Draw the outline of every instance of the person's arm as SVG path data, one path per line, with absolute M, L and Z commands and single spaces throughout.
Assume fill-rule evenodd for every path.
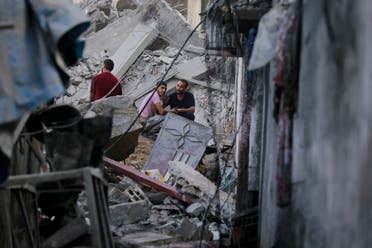
M 168 96 L 169 95 L 165 94 L 161 97 L 162 103 L 163 101 L 162 107 L 164 108 L 168 106 L 169 105 L 169 101 L 170 101 Z
M 164 115 L 168 113 L 168 111 L 164 109 L 161 103 L 157 103 L 159 104 L 155 104 L 156 109 L 158 114 L 163 115 Z
M 90 101 L 93 101 L 95 93 L 95 86 L 94 77 L 91 82 L 90 93 Z
M 195 106 L 190 106 L 192 107 L 184 108 L 178 108 L 174 109 L 177 110 L 175 111 L 179 113 L 186 112 L 194 113 L 195 111 Z

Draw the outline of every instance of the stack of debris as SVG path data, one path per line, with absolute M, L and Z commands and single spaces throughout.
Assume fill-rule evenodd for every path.
M 173 92 L 178 79 L 185 79 L 191 83 L 190 91 L 195 95 L 196 103 L 195 123 L 177 120 L 165 122 L 146 164 L 138 167 L 148 170 L 157 170 L 158 174 L 146 174 L 106 158 L 106 168 L 125 176 L 118 184 L 114 179 L 110 181 L 109 199 L 112 230 L 117 244 L 123 247 L 169 244 L 174 242 L 203 240 L 208 241 L 223 240 L 228 247 L 231 236 L 231 221 L 234 211 L 233 191 L 236 171 L 227 151 L 216 142 L 211 141 L 212 135 L 233 134 L 233 76 L 228 80 L 218 75 L 222 70 L 229 70 L 224 75 L 235 76 L 230 67 L 235 64 L 233 59 L 205 58 L 205 51 L 202 47 L 202 40 L 194 34 L 163 81 L 167 83 L 169 93 Z M 116 17 L 104 27 L 98 28 L 101 22 L 94 21 L 94 29 L 87 34 L 87 45 L 84 58 L 79 65 L 70 69 L 71 85 L 67 92 L 56 102 L 76 104 L 84 115 L 95 115 L 109 108 L 113 110 L 113 131 L 111 135 L 111 142 L 105 148 L 113 151 L 106 153 L 107 157 L 121 162 L 134 150 L 141 127 L 137 123 L 129 130 L 129 134 L 134 134 L 132 138 L 122 136 L 136 116 L 136 109 L 144 98 L 162 77 L 175 58 L 181 45 L 192 30 L 183 17 L 176 11 L 171 9 L 165 0 L 140 1 L 138 5 L 119 5 L 120 1 L 112 1 L 108 16 L 114 13 Z M 120 78 L 123 86 L 123 96 L 115 96 L 89 104 L 89 90 L 91 78 L 100 71 L 102 61 L 108 57 L 114 60 L 115 66 L 113 73 Z M 106 1 L 80 0 L 80 6 L 87 10 L 89 14 L 105 12 Z M 79 206 L 84 209 L 84 197 L 80 196 Z M 164 136 L 172 141 L 160 142 Z M 199 126 L 203 131 L 203 135 L 197 131 Z M 232 148 L 232 144 L 225 143 L 226 147 Z M 217 154 L 221 150 L 226 154 Z M 173 118 L 169 113 L 167 118 Z M 219 174 L 224 175 L 220 180 Z
M 122 243 L 123 247 L 173 243 L 177 241 L 192 241 L 199 240 L 224 242 L 228 246 L 231 236 L 231 221 L 234 213 L 235 205 L 234 195 L 231 190 L 227 193 L 221 190 L 222 183 L 215 183 L 199 173 L 196 169 L 211 137 L 211 129 L 174 114 L 168 114 L 149 157 L 142 172 L 108 158 L 104 159 L 107 167 L 125 176 L 119 183 L 110 183 L 109 198 L 112 229 L 118 243 Z M 204 156 L 204 163 L 218 170 L 217 155 L 212 153 L 208 156 Z
M 147 245 L 169 244 L 174 242 L 200 240 L 210 241 L 217 240 L 225 242 L 225 246 L 229 244 L 230 236 L 230 222 L 234 209 L 234 201 L 232 196 L 218 190 L 214 184 L 202 175 L 187 165 L 181 162 L 170 162 L 170 177 L 166 184 L 159 182 L 153 187 L 149 187 L 151 181 L 139 172 L 132 174 L 125 167 L 106 160 L 110 166 L 123 168 L 123 172 L 137 181 L 132 180 L 126 177 L 118 184 L 111 184 L 109 191 L 109 199 L 111 219 L 111 227 L 117 243 L 122 244 L 124 248 L 130 246 L 140 247 Z M 183 197 L 175 198 L 176 192 L 182 192 Z M 154 191 L 155 187 L 164 192 Z
M 182 15 L 177 11 L 169 7 L 166 1 L 141 1 L 135 9 L 121 9 L 122 16 L 99 31 L 88 33 L 84 58 L 79 65 L 68 69 L 71 76 L 71 85 L 66 94 L 58 99 L 56 103 L 69 103 L 76 105 L 89 102 L 89 95 L 90 81 L 94 75 L 100 72 L 103 60 L 108 57 L 114 60 L 115 64 L 113 73 L 121 79 L 123 87 L 123 94 L 132 99 L 137 108 L 146 94 L 152 90 L 156 84 L 160 80 L 178 52 L 180 47 L 192 30 Z M 209 58 L 205 60 L 205 51 L 202 47 L 203 42 L 196 33 L 191 38 L 164 80 L 168 85 L 168 92 L 172 93 L 175 89 L 175 85 L 178 79 L 187 79 L 191 84 L 190 91 L 194 94 L 196 101 L 196 122 L 208 126 L 212 123 L 218 123 L 216 133 L 220 134 L 232 131 L 233 121 L 233 96 L 234 72 L 228 73 L 232 78 L 220 78 L 218 74 L 223 75 L 227 73 L 220 73 L 234 66 L 234 60 L 230 58 Z M 105 1 L 84 0 L 79 3 L 85 10 L 92 9 L 99 10 Z M 111 12 L 116 10 L 111 4 Z

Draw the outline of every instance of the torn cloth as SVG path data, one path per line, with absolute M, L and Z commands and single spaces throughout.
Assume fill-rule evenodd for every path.
M 249 61 L 249 65 L 248 70 L 255 70 L 264 66 L 274 58 L 276 54 L 276 48 L 281 30 L 280 28 L 288 16 L 288 12 L 289 10 L 288 5 L 278 4 L 262 17 L 259 23 L 257 35 L 254 44 L 252 55 Z
M 292 156 L 292 142 L 293 120 L 293 115 L 296 109 L 296 103 L 298 83 L 299 67 L 299 52 L 300 48 L 299 44 L 300 38 L 300 15 L 301 1 L 298 1 L 290 7 L 290 11 L 281 29 L 277 47 L 275 63 L 275 75 L 273 79 L 275 84 L 274 107 L 274 117 L 279 126 L 278 135 L 278 147 L 276 163 L 277 165 L 276 177 L 277 183 L 277 206 L 282 207 L 289 206 L 291 195 L 291 178 Z

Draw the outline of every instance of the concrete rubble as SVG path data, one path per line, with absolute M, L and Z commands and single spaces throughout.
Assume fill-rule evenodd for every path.
M 86 46 L 84 57 L 77 66 L 68 69 L 71 76 L 71 85 L 64 95 L 57 99 L 57 103 L 69 103 L 78 107 L 84 115 L 95 115 L 107 111 L 113 111 L 113 127 L 111 137 L 113 142 L 126 130 L 136 115 L 136 109 L 142 100 L 154 87 L 164 74 L 177 55 L 181 46 L 192 29 L 179 12 L 173 9 L 163 0 L 128 0 L 124 1 L 82 0 L 77 2 L 93 20 L 93 25 L 86 35 Z M 191 198 L 193 202 L 189 204 L 125 177 L 119 182 L 110 181 L 108 199 L 111 221 L 111 228 L 117 247 L 141 247 L 149 245 L 163 245 L 186 241 L 227 239 L 232 235 L 222 227 L 228 226 L 233 214 L 235 202 L 232 193 L 223 192 L 212 181 L 219 169 L 217 156 L 214 152 L 204 156 L 200 163 L 206 171 L 205 176 L 194 169 L 180 162 L 170 162 L 170 178 L 166 183 Z M 175 62 L 174 66 L 164 80 L 168 86 L 168 92 L 173 92 L 178 79 L 187 79 L 190 83 L 190 90 L 196 97 L 196 122 L 214 129 L 216 134 L 231 133 L 233 124 L 233 82 L 229 85 L 222 83 L 227 79 L 217 76 L 217 72 L 227 70 L 226 75 L 233 75 L 234 71 L 229 71 L 230 66 L 234 64 L 234 60 L 215 58 L 205 59 L 205 51 L 202 40 L 196 32 L 191 38 L 186 47 Z M 103 60 L 111 57 L 115 63 L 114 73 L 122 80 L 123 96 L 116 96 L 89 103 L 90 82 L 94 75 L 100 72 Z M 141 126 L 137 122 L 131 130 L 134 135 L 130 142 L 124 137 L 125 143 L 117 145 L 119 148 L 106 156 L 117 161 L 123 161 L 134 149 L 137 144 Z M 82 198 L 78 206 L 85 211 Z M 233 170 L 233 166 L 229 162 L 229 167 Z
M 93 31 L 86 34 L 86 47 L 84 51 L 84 59 L 76 66 L 69 69 L 71 77 L 71 85 L 64 96 L 57 99 L 57 103 L 69 103 L 76 105 L 89 102 L 89 92 L 91 79 L 99 72 L 102 66 L 102 61 L 106 58 L 112 58 L 115 62 L 114 72 L 122 81 L 124 95 L 132 99 L 138 107 L 144 96 L 150 92 L 161 78 L 178 52 L 179 48 L 191 31 L 191 27 L 186 22 L 183 16 L 177 11 L 171 8 L 164 0 L 160 1 L 140 1 L 136 8 L 130 9 L 122 9 L 119 17 L 100 30 Z M 225 118 L 234 110 L 228 107 L 233 105 L 233 88 L 222 83 L 224 80 L 214 76 L 217 72 L 225 69 L 232 62 L 211 58 L 205 62 L 202 41 L 195 32 L 165 79 L 168 85 L 168 91 L 173 92 L 178 79 L 186 79 L 191 83 L 190 90 L 196 97 L 196 122 L 208 126 L 212 123 L 218 123 L 223 120 L 218 126 L 217 133 L 224 133 L 233 123 L 232 118 Z M 82 0 L 78 3 L 88 13 L 92 12 L 103 11 L 103 6 L 109 6 L 111 14 L 118 11 L 111 5 L 107 5 L 107 1 Z M 213 112 L 209 111 L 207 105 L 214 106 L 224 111 Z M 215 96 L 206 98 L 214 92 L 216 92 Z M 223 92 L 223 97 L 217 96 Z

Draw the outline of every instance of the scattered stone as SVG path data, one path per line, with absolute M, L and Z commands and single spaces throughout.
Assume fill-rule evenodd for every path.
M 93 18 L 94 27 L 94 31 L 96 32 L 102 29 L 107 26 L 108 22 L 108 17 L 103 11 L 99 11 Z
M 201 174 L 195 170 L 183 163 L 184 162 L 169 161 L 168 163 L 170 167 L 168 171 L 171 174 L 170 179 L 173 183 L 172 185 L 181 192 L 190 195 L 191 198 L 198 199 L 206 205 L 211 204 L 211 213 L 218 214 L 216 212 L 219 208 L 216 206 L 219 204 L 221 208 L 221 213 L 224 218 L 229 219 L 233 215 L 235 207 L 235 201 L 232 196 L 232 195 L 222 191 L 219 191 L 219 201 L 214 197 L 217 190 L 216 185 Z
M 166 64 L 171 64 L 173 60 L 174 59 L 165 56 L 161 56 L 160 55 L 159 60 L 165 63 Z
M 71 86 L 66 90 L 66 94 L 67 96 L 71 96 L 75 94 L 76 93 L 76 89 L 73 85 L 69 85 Z

